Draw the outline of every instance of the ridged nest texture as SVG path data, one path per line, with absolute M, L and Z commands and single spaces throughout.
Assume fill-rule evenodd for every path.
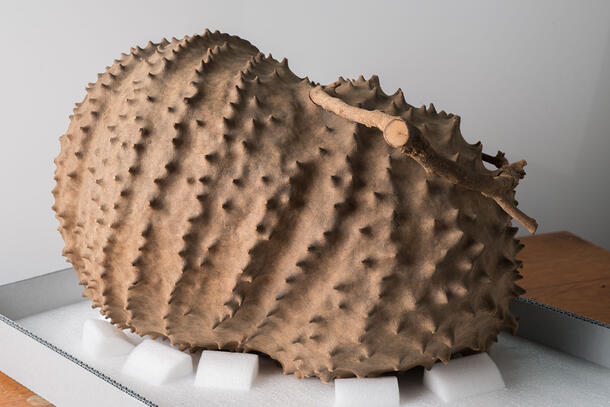
M 88 86 L 85 100 L 76 107 L 56 161 L 55 210 L 66 245 L 63 252 L 78 274 L 85 294 L 115 325 L 141 334 L 167 338 L 182 349 L 218 349 L 261 352 L 280 362 L 285 372 L 301 377 L 316 376 L 325 381 L 338 377 L 370 376 L 448 360 L 453 353 L 468 349 L 486 351 L 502 328 L 516 329 L 516 322 L 508 309 L 509 300 L 520 294 L 517 253 L 520 247 L 509 217 L 493 200 L 424 170 L 417 162 L 386 144 L 379 130 L 351 122 L 315 105 L 308 95 L 315 84 L 293 74 L 286 63 L 261 54 L 255 46 L 237 37 L 206 30 L 206 34 L 154 43 L 125 54 Z M 487 172 L 481 160 L 481 144 L 469 144 L 461 137 L 459 116 L 407 104 L 401 91 L 387 96 L 376 78 L 338 81 L 322 89 L 351 105 L 399 116 L 418 129 L 438 153 L 466 168 Z

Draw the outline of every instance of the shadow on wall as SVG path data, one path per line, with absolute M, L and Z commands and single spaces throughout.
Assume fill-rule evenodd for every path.
M 554 168 L 539 165 L 537 161 L 531 159 L 526 168 L 527 175 L 517 190 L 517 200 L 527 197 L 536 197 L 523 202 L 520 207 L 538 219 L 543 231 L 546 223 L 552 225 L 563 225 L 562 229 L 570 231 L 610 251 L 610 113 L 607 109 L 610 104 L 610 31 L 606 43 L 602 65 L 599 72 L 583 72 L 584 75 L 598 75 L 596 92 L 590 106 L 574 106 L 574 109 L 589 110 L 586 120 L 586 125 L 581 129 L 581 133 L 572 135 L 575 140 L 580 140 L 580 144 L 575 143 L 574 162 L 566 162 L 565 167 L 560 164 L 567 159 L 561 156 L 555 157 L 556 163 Z M 548 151 L 539 154 L 552 154 L 552 135 L 550 135 Z M 556 201 L 557 191 L 564 191 L 561 202 Z M 527 231 L 522 227 L 519 235 L 527 235 Z M 592 213 L 600 214 L 597 218 L 586 215 Z M 541 120 L 555 120 L 552 116 Z M 569 172 L 561 172 L 562 168 L 568 168 Z M 591 194 L 591 189 L 597 193 Z
M 592 104 L 585 129 L 585 136 L 577 156 L 577 163 L 581 169 L 578 174 L 572 174 L 574 178 L 568 185 L 574 185 L 576 198 L 573 203 L 572 208 L 573 213 L 577 214 L 583 211 L 591 211 L 602 215 L 597 221 L 589 217 L 590 224 L 581 226 L 588 230 L 591 236 L 584 236 L 610 251 L 610 113 L 607 109 L 610 104 L 610 31 L 607 38 L 604 56 L 595 97 Z M 596 196 L 588 196 L 584 193 L 580 193 L 580 188 L 586 188 L 587 184 L 597 186 L 598 192 Z

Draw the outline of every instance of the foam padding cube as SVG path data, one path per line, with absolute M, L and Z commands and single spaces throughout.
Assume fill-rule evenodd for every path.
M 179 379 L 192 373 L 193 372 L 192 357 L 188 354 L 173 348 L 170 346 L 153 340 L 145 339 L 130 353 L 127 360 L 122 369 L 123 373 L 151 384 L 158 385 L 168 383 Z
M 258 373 L 259 363 L 258 355 L 247 353 L 240 353 L 204 350 L 202 353 L 199 363 L 195 380 L 195 385 L 202 387 L 222 388 L 236 390 L 250 390 L 253 382 Z
M 430 371 L 424 371 L 424 377 L 423 381 L 425 386 L 445 402 L 449 402 L 471 396 L 490 392 L 500 390 L 505 388 L 505 384 L 500 372 L 496 365 L 487 353 L 480 353 L 451 360 L 447 365 L 440 363 L 435 364 Z
M 394 376 L 371 378 L 357 378 L 335 379 L 335 400 L 334 407 L 368 407 L 372 406 L 379 407 L 399 407 L 399 390 L 397 378 Z
M 124 332 L 110 324 L 108 321 L 99 319 L 88 319 L 83 323 L 82 340 L 82 345 L 86 352 L 92 357 L 96 359 L 123 355 L 127 354 L 133 350 L 134 346 L 129 340 Z

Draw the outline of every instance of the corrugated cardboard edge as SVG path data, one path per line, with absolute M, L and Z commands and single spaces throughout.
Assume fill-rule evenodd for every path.
M 56 405 L 63 406 L 106 406 L 110 405 L 131 406 L 139 406 L 143 404 L 152 407 L 158 407 L 154 403 L 52 344 L 34 334 L 8 318 L 0 314 L 0 360 L 0 365 L 5 373 Z M 80 368 L 84 369 L 96 377 L 84 374 Z M 97 378 L 101 379 L 109 385 L 101 385 Z
M 31 315 L 74 303 L 83 300 L 80 294 L 82 290 L 72 267 L 40 276 L 0 286 L 0 369 L 11 377 L 58 406 L 107 406 L 111 405 L 130 406 L 158 406 L 149 400 L 30 331 L 14 321 Z M 102 384 L 98 378 L 106 382 Z
M 152 407 L 159 407 L 144 397 L 100 372 L 82 361 L 29 331 L 0 313 L 0 365 L 5 373 L 58 406 L 75 407 L 84 405 L 101 407 L 110 405 L 123 406 L 139 406 L 143 404 Z M 84 374 L 81 368 L 94 375 Z M 102 386 L 98 378 L 107 384 Z
M 566 353 L 589 361 L 610 369 L 610 325 L 606 323 L 573 313 L 523 297 L 520 297 L 511 301 L 510 308 L 511 312 L 519 318 L 518 336 L 534 341 Z

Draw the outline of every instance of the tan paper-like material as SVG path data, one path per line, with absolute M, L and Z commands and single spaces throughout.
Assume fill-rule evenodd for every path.
M 287 65 L 261 53 L 246 40 L 207 30 L 205 34 L 153 43 L 125 54 L 88 86 L 85 100 L 76 107 L 56 161 L 55 209 L 66 246 L 63 253 L 77 270 L 85 295 L 120 328 L 130 328 L 139 334 L 166 337 L 183 349 L 216 349 L 263 352 L 281 363 L 285 372 L 301 377 L 316 376 L 325 381 L 338 377 L 368 377 L 450 359 L 451 354 L 463 350 L 488 350 L 501 328 L 516 329 L 516 322 L 508 310 L 508 301 L 520 294 L 517 253 L 520 248 L 510 215 L 534 230 L 535 222 L 517 209 L 513 196 L 524 162 L 509 164 L 501 153 L 493 157 L 482 153 L 481 143 L 470 145 L 461 136 L 458 116 L 406 103 L 401 92 L 386 96 L 376 79 L 340 80 L 324 88 L 294 75 Z M 497 170 L 485 169 L 483 160 L 496 164 Z

